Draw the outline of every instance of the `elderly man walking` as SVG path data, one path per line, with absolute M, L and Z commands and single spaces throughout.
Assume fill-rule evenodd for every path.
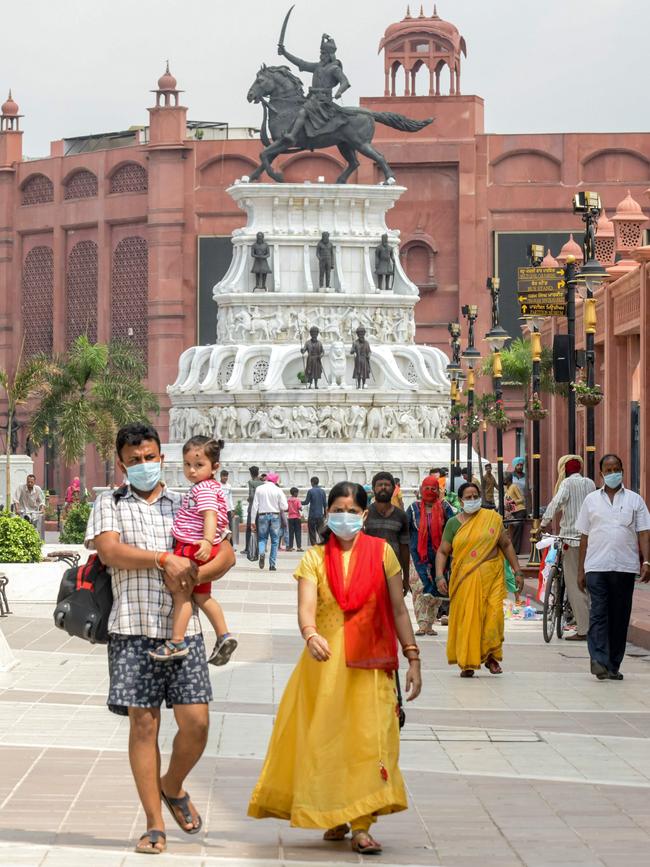
M 557 513 L 561 511 L 560 534 L 564 538 L 562 563 L 568 596 L 576 621 L 576 631 L 568 635 L 566 640 L 586 640 L 589 626 L 589 599 L 587 594 L 578 587 L 579 540 L 576 525 L 577 518 L 585 498 L 597 489 L 594 482 L 582 475 L 583 461 L 579 455 L 564 455 L 558 462 L 558 477 L 553 498 L 545 510 L 541 523 L 542 529 L 552 522 Z
M 579 552 L 578 585 L 581 590 L 588 589 L 591 599 L 590 623 L 588 634 L 588 644 L 591 661 L 591 672 L 600 680 L 623 680 L 619 669 L 624 657 L 636 574 L 640 574 L 641 580 L 646 583 L 650 581 L 650 513 L 641 497 L 623 486 L 623 466 L 620 457 L 607 453 L 599 462 L 604 486 L 585 497 L 575 527 L 581 535 Z M 644 559 L 640 567 L 639 549 Z
M 200 814 L 184 787 L 185 779 L 201 756 L 207 741 L 209 720 L 208 703 L 212 697 L 205 648 L 196 606 L 185 635 L 190 650 L 185 657 L 166 664 L 154 661 L 148 652 L 172 636 L 173 595 L 178 594 L 190 599 L 195 584 L 217 580 L 236 562 L 229 542 L 223 541 L 215 558 L 198 568 L 189 560 L 172 554 L 172 524 L 181 504 L 181 494 L 170 491 L 160 479 L 163 463 L 158 432 L 148 424 L 132 423 L 118 431 L 116 445 L 118 466 L 128 479 L 127 484 L 114 491 L 103 492 L 96 500 L 86 529 L 85 546 L 95 550 L 111 574 L 113 604 L 108 625 L 109 711 L 129 717 L 129 761 L 147 826 L 137 844 L 136 853 L 159 855 L 167 846 L 162 810 L 163 800 L 180 828 L 187 834 L 197 834 L 203 825 Z M 173 741 L 167 772 L 161 775 L 161 758 L 158 740 L 163 702 L 173 709 L 178 731 Z

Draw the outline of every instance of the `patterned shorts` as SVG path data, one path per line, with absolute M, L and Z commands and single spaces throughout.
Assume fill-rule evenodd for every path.
M 189 654 L 184 658 L 163 663 L 154 661 L 147 652 L 162 644 L 162 639 L 154 639 L 142 636 L 125 636 L 112 634 L 108 644 L 108 655 L 110 686 L 107 704 L 110 711 L 119 715 L 127 716 L 129 707 L 160 707 L 164 699 L 167 709 L 175 705 L 208 703 L 212 697 L 203 635 L 186 636 L 186 640 L 190 648 Z

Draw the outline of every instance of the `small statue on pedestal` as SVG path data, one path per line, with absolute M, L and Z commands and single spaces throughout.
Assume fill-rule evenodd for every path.
M 356 329 L 357 339 L 353 341 L 351 353 L 354 357 L 354 362 L 353 379 L 355 380 L 357 389 L 365 388 L 365 384 L 371 375 L 370 359 L 371 349 L 369 342 L 365 338 L 366 330 L 362 325 Z
M 331 288 L 330 284 L 331 272 L 334 267 L 334 248 L 329 239 L 330 237 L 329 232 L 324 231 L 316 248 L 316 253 L 319 264 L 319 288 Z
M 253 290 L 260 289 L 267 291 L 266 283 L 267 275 L 271 270 L 268 263 L 270 255 L 270 250 L 269 245 L 264 241 L 264 232 L 258 232 L 256 236 L 256 240 L 251 249 L 251 254 L 254 261 L 253 267 L 251 273 L 255 274 L 255 286 Z
M 305 379 L 310 389 L 313 381 L 315 389 L 318 389 L 318 381 L 323 375 L 322 359 L 324 354 L 324 350 L 322 342 L 318 339 L 319 331 L 318 327 L 312 326 L 309 331 L 310 337 L 301 349 L 302 354 L 307 354 L 304 370 Z
M 381 242 L 375 249 L 375 270 L 378 280 L 378 289 L 392 290 L 392 286 L 395 267 L 395 258 L 393 249 L 388 242 L 388 235 L 384 233 L 381 237 Z

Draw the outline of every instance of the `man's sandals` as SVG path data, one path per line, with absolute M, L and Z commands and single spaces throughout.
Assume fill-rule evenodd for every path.
M 166 835 L 164 831 L 151 829 L 141 836 L 136 846 L 134 851 L 139 854 L 154 855 L 161 855 L 166 849 Z
M 363 855 L 377 854 L 381 854 L 383 850 L 381 844 L 377 841 L 366 831 L 363 830 L 353 831 L 351 845 L 353 851 Z
M 202 819 L 198 812 L 196 814 L 197 826 L 189 828 L 185 826 L 191 824 L 195 821 L 189 806 L 191 798 L 187 791 L 182 797 L 175 798 L 168 796 L 161 789 L 161 795 L 162 799 L 168 808 L 173 818 L 178 826 L 184 833 L 192 835 L 199 833 L 202 827 Z M 177 811 L 180 811 L 181 820 Z

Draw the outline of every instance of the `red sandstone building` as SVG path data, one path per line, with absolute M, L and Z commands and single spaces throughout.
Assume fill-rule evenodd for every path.
M 26 161 L 22 152 L 21 114 L 11 96 L 3 105 L 0 132 L 0 367 L 12 367 L 24 337 L 26 351 L 61 352 L 80 332 L 102 341 L 127 337 L 146 353 L 150 385 L 166 407 L 166 386 L 175 380 L 178 355 L 189 345 L 213 342 L 216 312 L 210 290 L 228 266 L 231 231 L 245 221 L 224 190 L 236 179 L 251 173 L 261 147 L 253 131 L 232 131 L 224 124 L 189 122 L 175 78 L 167 71 L 159 80 L 147 127 L 53 142 L 49 157 Z M 479 335 L 488 330 L 489 301 L 485 286 L 488 274 L 501 276 L 503 324 L 513 337 L 519 333 L 515 295 L 516 266 L 525 263 L 527 243 L 540 241 L 557 254 L 571 231 L 580 234 L 582 226 L 569 207 L 575 191 L 597 189 L 610 215 L 629 189 L 637 201 L 649 184 L 650 133 L 485 134 L 482 98 L 460 94 L 461 57 L 467 53 L 465 42 L 454 25 L 424 13 L 389 26 L 379 44 L 385 59 L 384 95 L 361 99 L 364 107 L 422 118 L 435 116 L 435 122 L 417 135 L 407 135 L 379 126 L 375 140 L 408 190 L 390 216 L 391 225 L 401 230 L 401 256 L 407 272 L 420 288 L 421 300 L 416 308 L 417 340 L 448 349 L 447 321 L 458 320 L 462 304 L 480 304 Z M 646 264 L 604 291 L 600 331 L 597 376 L 616 403 L 601 408 L 598 443 L 630 455 L 629 403 L 644 394 L 648 356 L 639 326 L 647 310 Z M 337 151 L 293 155 L 278 161 L 288 181 L 333 181 L 343 166 Z M 552 446 L 547 467 L 565 447 L 550 420 L 545 422 L 543 435 Z M 364 159 L 351 182 L 374 183 L 380 181 L 375 166 Z M 650 470 L 640 458 L 640 489 L 650 491 Z M 603 327 L 615 318 L 614 334 L 605 339 Z M 168 434 L 165 411 L 158 422 L 163 438 Z M 617 303 L 609 293 L 615 286 L 625 300 Z M 103 478 L 97 465 L 88 480 L 98 482 Z M 642 411 L 641 442 L 647 419 Z M 517 446 L 512 436 L 508 458 Z M 606 358 L 614 365 L 603 371 Z

